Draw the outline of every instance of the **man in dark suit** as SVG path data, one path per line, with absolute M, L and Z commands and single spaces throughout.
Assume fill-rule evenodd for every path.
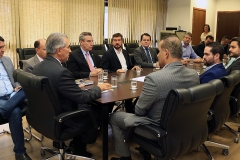
M 98 54 L 93 51 L 92 52 L 93 45 L 93 41 L 92 34 L 89 32 L 82 32 L 79 37 L 80 48 L 77 49 L 70 53 L 68 61 L 68 68 L 74 75 L 75 79 L 82 78 L 86 78 L 92 76 L 98 76 L 98 73 L 103 71 L 101 70 L 100 65 L 101 60 Z
M 144 85 L 140 96 L 135 107 L 135 114 L 126 113 L 122 112 L 116 112 L 112 114 L 110 122 L 112 127 L 113 134 L 116 154 L 121 155 L 121 158 L 112 157 L 111 160 L 131 160 L 130 151 L 127 143 L 124 143 L 124 139 L 125 133 L 126 128 L 131 126 L 148 125 L 150 124 L 159 126 L 163 107 L 166 98 L 170 90 L 180 88 L 186 88 L 194 86 L 199 84 L 199 77 L 197 74 L 197 72 L 184 66 L 181 62 L 182 56 L 182 48 L 181 43 L 177 36 L 173 35 L 165 37 L 160 42 L 158 46 L 159 51 L 158 56 L 158 60 L 159 65 L 162 69 L 158 71 L 154 72 L 150 74 L 145 77 Z M 156 140 L 156 136 L 146 131 L 141 129 L 141 127 L 137 127 L 134 132 L 140 135 L 149 139 Z M 151 156 L 147 158 L 150 160 Z
M 198 45 L 196 49 L 196 53 L 199 57 L 203 58 L 204 54 L 204 49 L 207 43 L 211 42 L 215 41 L 214 40 L 213 36 L 210 35 L 206 36 L 206 37 L 205 41 L 203 41 Z
M 14 67 L 10 58 L 2 55 L 4 55 L 4 49 L 5 45 L 4 40 L 0 35 L 0 120 L 5 119 L 9 120 L 9 127 L 11 132 L 11 136 L 14 144 L 15 159 L 18 160 L 31 160 L 31 158 L 27 155 L 25 146 L 24 145 L 24 137 L 22 125 L 22 113 L 20 108 L 20 104 L 25 100 L 25 94 L 21 88 L 20 84 L 19 83 L 14 81 L 13 76 Z
M 231 55 L 231 57 L 234 57 L 235 59 L 233 63 L 226 69 L 228 74 L 232 73 L 231 72 L 231 71 L 236 70 L 240 70 L 240 37 L 236 37 L 232 38 L 230 42 L 230 46 L 229 51 Z
M 36 55 L 33 57 L 27 60 L 23 60 L 23 70 L 27 72 L 32 73 L 33 68 L 36 64 L 41 62 L 46 56 L 46 51 L 45 46 L 46 40 L 44 39 L 38 39 L 38 40 L 34 42 L 34 47 L 36 51 Z
M 132 69 L 133 70 L 137 68 L 139 66 L 133 66 L 129 55 L 127 51 L 123 49 L 122 48 L 123 40 L 123 36 L 119 33 L 115 33 L 112 37 L 112 42 L 113 48 L 111 48 L 103 54 L 102 61 L 102 68 L 105 69 L 106 69 L 110 72 L 125 73 L 127 69 L 128 70 Z M 128 112 L 132 113 L 133 111 L 132 103 L 132 99 L 127 99 L 126 101 L 125 99 L 125 104 L 126 112 Z M 110 109 L 111 111 L 111 106 Z
M 112 42 L 113 48 L 111 48 L 103 54 L 102 59 L 102 67 L 103 69 L 107 69 L 110 72 L 125 73 L 126 69 L 127 70 L 133 69 L 132 70 L 136 69 L 137 66 L 133 66 L 129 55 L 127 51 L 123 49 L 122 48 L 123 40 L 123 36 L 119 33 L 115 33 L 112 37 Z
M 223 36 L 223 37 L 220 43 L 224 48 L 224 52 L 225 56 L 229 55 L 229 46 L 230 38 L 227 36 Z
M 70 47 L 70 43 L 66 35 L 61 33 L 51 33 L 47 39 L 46 44 L 46 48 L 47 56 L 45 60 L 35 66 L 33 70 L 33 74 L 39 76 L 44 76 L 48 77 L 57 93 L 60 101 L 63 112 L 70 111 L 78 109 L 89 109 L 94 111 L 98 108 L 94 108 L 89 105 L 89 102 L 93 101 L 101 97 L 101 91 L 103 91 L 111 88 L 111 85 L 107 83 L 99 84 L 87 90 L 82 90 L 75 82 L 73 74 L 67 69 L 60 64 L 68 60 L 69 54 L 71 52 Z M 82 134 L 75 137 L 73 139 L 70 143 L 68 149 L 75 154 L 91 158 L 92 154 L 86 151 L 86 144 L 94 143 L 97 137 L 98 132 L 93 127 L 89 119 L 85 118 L 75 118 L 69 120 L 64 124 L 69 132 L 81 129 L 85 131 Z
M 141 65 L 142 68 L 145 68 L 159 67 L 157 61 L 158 61 L 156 49 L 149 47 L 151 43 L 151 36 L 147 33 L 143 33 L 141 36 L 141 46 L 135 49 L 134 52 L 134 58 L 136 62 L 137 65 Z
M 204 55 L 203 57 L 204 63 L 207 67 L 204 73 L 200 75 L 200 83 L 207 83 L 212 80 L 214 79 L 218 79 L 222 77 L 227 75 L 225 68 L 222 63 L 222 59 L 224 54 L 224 50 L 222 46 L 221 46 L 216 42 L 209 42 L 211 43 L 207 43 L 205 48 L 204 51 Z

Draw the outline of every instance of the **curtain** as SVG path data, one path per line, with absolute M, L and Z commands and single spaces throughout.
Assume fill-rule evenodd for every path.
M 104 0 L 36 0 L 0 0 L 1 5 L 0 6 L 1 11 L 0 18 L 1 29 L 0 34 L 5 40 L 6 46 L 6 51 L 5 55 L 11 58 L 16 67 L 18 63 L 18 56 L 15 49 L 19 47 L 24 48 L 30 48 L 34 46 L 34 41 L 40 38 L 47 38 L 50 33 L 55 32 L 61 32 L 66 34 L 69 38 L 71 45 L 78 44 L 78 38 L 80 33 L 84 31 L 92 32 L 95 44 L 103 44 L 103 28 L 104 6 Z
M 112 23 L 107 24 L 109 29 L 108 34 L 110 38 L 116 32 L 122 33 L 126 43 L 133 42 L 139 42 L 141 34 L 145 33 L 149 33 L 152 37 L 152 42 L 155 42 L 159 36 L 158 35 L 160 31 L 164 28 L 166 24 L 167 2 L 166 0 L 149 0 L 145 1 L 141 0 L 108 0 L 108 21 Z
M 2 36 L 4 38 L 5 42 L 5 51 L 4 55 L 10 57 L 16 69 L 17 66 L 18 56 L 16 52 L 16 48 L 19 47 L 19 34 L 18 29 L 19 31 L 18 24 L 19 23 L 18 16 L 18 2 L 14 0 L 0 0 L 0 11 L 1 9 L 0 16 L 0 36 Z

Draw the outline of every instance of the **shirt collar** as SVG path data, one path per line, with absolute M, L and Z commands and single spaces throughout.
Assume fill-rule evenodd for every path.
M 36 54 L 39 61 L 42 62 L 44 60 Z
M 121 48 L 120 52 L 118 52 L 113 46 L 113 48 L 115 51 L 117 53 L 122 53 L 122 49 Z

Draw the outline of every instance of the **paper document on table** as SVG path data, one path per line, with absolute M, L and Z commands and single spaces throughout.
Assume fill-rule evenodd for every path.
M 144 82 L 145 76 L 140 76 L 142 77 L 132 78 L 131 80 L 139 81 L 140 82 Z

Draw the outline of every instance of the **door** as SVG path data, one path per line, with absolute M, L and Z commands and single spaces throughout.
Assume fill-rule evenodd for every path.
M 205 9 L 197 8 L 193 7 L 193 15 L 192 32 L 193 36 L 192 41 L 192 45 L 196 45 L 195 46 L 199 44 L 201 40 L 200 39 L 201 34 L 203 31 L 203 27 L 205 23 L 206 15 L 206 11 Z
M 221 41 L 222 37 L 226 35 L 230 37 L 230 38 L 240 36 L 240 11 L 218 11 L 217 20 L 217 30 L 216 39 L 217 41 Z

